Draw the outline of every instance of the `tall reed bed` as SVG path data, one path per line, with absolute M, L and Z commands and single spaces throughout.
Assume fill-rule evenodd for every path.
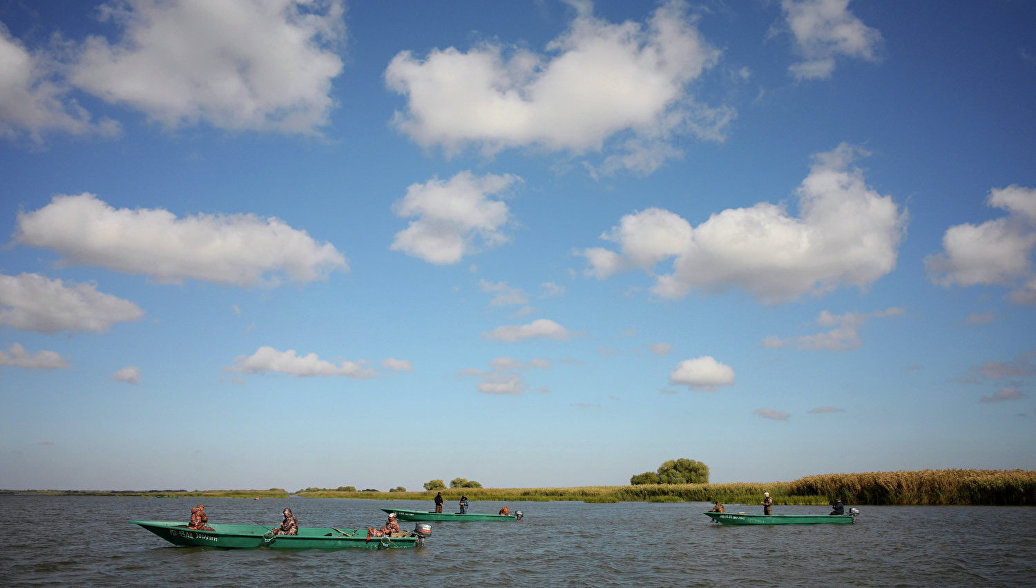
M 855 504 L 883 504 L 906 505 L 918 504 L 939 505 L 959 504 L 968 505 L 1036 505 L 1036 472 L 1024 470 L 973 470 L 950 469 L 933 470 L 814 475 L 791 482 L 789 491 L 793 494 L 827 496 Z
M 591 503 L 630 502 L 719 502 L 727 504 L 757 504 L 768 491 L 776 504 L 825 505 L 837 498 L 848 504 L 869 505 L 1036 505 L 1036 470 L 966 470 L 952 469 L 815 475 L 789 482 L 709 484 L 659 484 L 616 486 L 522 488 L 462 488 L 441 490 L 447 503 L 459 500 L 462 495 L 473 501 L 579 501 Z M 427 500 L 430 505 L 436 491 L 408 492 L 350 492 L 334 490 L 308 489 L 296 494 L 308 497 Z

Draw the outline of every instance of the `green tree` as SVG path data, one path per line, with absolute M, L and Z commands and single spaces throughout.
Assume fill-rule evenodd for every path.
M 346 492 L 355 492 L 356 490 L 355 486 L 340 486 L 335 490 L 339 491 Z
M 679 458 L 679 459 L 666 461 L 659 467 L 657 471 L 660 483 L 667 484 L 708 483 L 709 475 L 709 470 L 707 465 L 701 462 L 685 458 Z
M 446 484 L 440 479 L 436 479 L 428 482 L 423 485 L 424 489 L 429 491 L 434 490 L 440 490 L 446 488 Z
M 659 484 L 659 477 L 657 473 L 653 472 L 645 472 L 631 477 L 630 482 L 631 485 L 651 484 Z
M 708 483 L 709 477 L 709 469 L 707 465 L 701 462 L 685 458 L 665 461 L 655 472 L 647 472 L 631 477 L 630 485 L 647 484 L 675 484 L 698 483 Z
M 470 481 L 464 478 L 459 477 L 454 479 L 450 483 L 450 488 L 482 488 L 482 486 L 479 482 L 475 481 Z
M 403 486 L 398 486 L 394 488 L 389 490 L 390 494 L 392 492 L 406 492 L 406 488 Z

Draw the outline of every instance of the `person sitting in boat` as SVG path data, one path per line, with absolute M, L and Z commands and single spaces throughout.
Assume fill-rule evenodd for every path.
M 459 514 L 466 514 L 467 509 L 469 505 L 468 499 L 464 496 L 462 496 L 459 502 L 459 507 L 460 509 Z
M 393 532 L 397 534 L 402 532 L 398 524 L 396 513 L 390 513 L 387 521 L 385 525 L 379 528 L 367 527 L 368 538 L 375 537 L 379 537 L 392 536 Z
M 713 508 L 710 512 L 715 512 L 722 513 L 726 512 L 724 506 L 720 503 L 716 502 Z
M 844 506 L 841 501 L 836 499 L 832 504 L 833 509 L 830 515 L 844 515 Z
M 192 508 L 188 528 L 196 530 L 215 530 L 206 524 L 208 519 L 206 513 L 205 514 L 203 504 L 198 504 L 196 507 Z
M 761 503 L 764 507 L 764 515 L 772 515 L 772 509 L 773 501 L 770 496 L 769 492 L 764 492 L 764 499 Z
M 285 508 L 282 513 L 284 518 L 280 526 L 271 530 L 274 535 L 298 535 L 298 523 L 297 519 L 289 508 Z
M 509 507 L 505 506 L 504 506 L 499 510 L 498 514 L 501 515 L 510 516 L 510 511 Z
M 444 499 L 439 491 L 434 499 L 435 509 L 435 513 L 441 513 L 442 511 Z

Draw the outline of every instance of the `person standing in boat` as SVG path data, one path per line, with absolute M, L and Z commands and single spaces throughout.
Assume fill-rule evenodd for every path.
M 197 506 L 191 509 L 190 521 L 188 526 L 190 529 L 201 530 L 215 530 L 206 524 L 208 519 L 206 513 L 205 514 L 203 504 L 198 504 Z
M 435 507 L 435 513 L 442 513 L 444 499 L 439 491 L 434 499 Z
M 761 503 L 764 507 L 764 515 L 772 515 L 772 509 L 773 501 L 770 496 L 769 492 L 764 492 L 764 498 Z
M 466 496 L 462 496 L 459 502 L 459 507 L 460 509 L 459 514 L 466 514 L 467 509 L 469 505 L 469 502 Z
M 284 518 L 280 526 L 271 530 L 274 535 L 298 535 L 298 523 L 297 519 L 289 508 L 285 508 L 282 513 Z

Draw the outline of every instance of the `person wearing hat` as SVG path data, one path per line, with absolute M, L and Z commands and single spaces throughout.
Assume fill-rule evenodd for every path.
M 298 535 L 298 523 L 297 519 L 289 508 L 285 508 L 282 512 L 284 518 L 280 526 L 271 530 L 274 535 Z
M 769 492 L 764 492 L 764 498 L 761 503 L 764 507 L 764 515 L 772 515 L 772 509 L 773 501 L 770 496 Z
M 390 535 L 392 533 L 397 533 L 401 531 L 401 530 L 398 524 L 397 517 L 396 513 L 390 513 L 387 520 L 386 524 L 382 529 L 386 535 Z
M 844 506 L 841 500 L 836 499 L 831 502 L 833 509 L 830 515 L 844 515 Z
M 368 535 L 376 537 L 390 536 L 394 533 L 400 533 L 401 531 L 397 521 L 397 517 L 396 513 L 389 513 L 387 521 L 385 525 L 378 529 L 368 528 Z

